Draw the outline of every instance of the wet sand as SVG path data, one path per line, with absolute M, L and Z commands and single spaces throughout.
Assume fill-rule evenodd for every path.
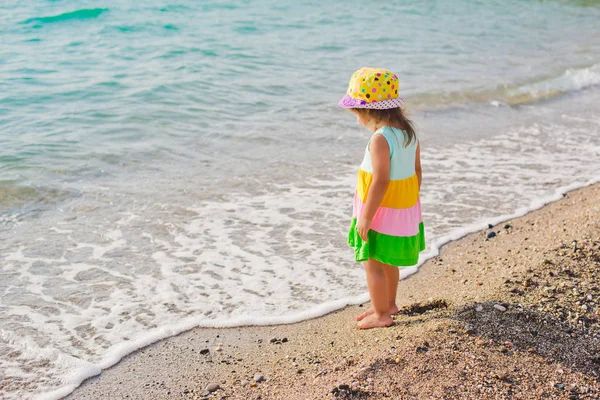
M 443 247 L 440 256 L 426 262 L 418 273 L 400 282 L 398 292 L 399 315 L 394 316 L 395 324 L 391 328 L 363 331 L 354 330 L 354 318 L 368 307 L 351 306 L 320 318 L 289 325 L 216 329 L 197 328 L 140 349 L 100 375 L 84 382 L 68 399 L 424 399 L 600 399 L 600 289 L 597 274 L 600 269 L 600 183 L 567 194 L 563 199 L 525 216 L 467 236 Z M 487 238 L 492 230 L 497 236 Z

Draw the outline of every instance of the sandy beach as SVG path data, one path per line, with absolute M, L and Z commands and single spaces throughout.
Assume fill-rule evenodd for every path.
M 417 274 L 399 282 L 398 303 L 401 310 L 391 328 L 366 331 L 356 331 L 354 317 L 369 305 L 351 306 L 323 317 L 290 325 L 220 329 L 197 328 L 138 350 L 98 376 L 85 381 L 68 399 L 397 399 L 600 399 L 600 369 L 600 290 L 596 273 L 600 265 L 600 183 L 567 194 L 564 198 L 527 215 L 470 235 L 444 246 L 440 256 L 426 262 Z

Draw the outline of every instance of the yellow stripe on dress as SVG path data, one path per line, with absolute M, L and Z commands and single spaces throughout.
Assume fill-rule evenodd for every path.
M 400 209 L 412 207 L 416 205 L 419 198 L 419 189 L 417 176 L 416 174 L 408 178 L 399 180 L 390 180 L 380 207 L 384 207 Z M 357 187 L 357 193 L 362 202 L 366 203 L 369 190 L 373 178 L 372 174 L 359 168 Z

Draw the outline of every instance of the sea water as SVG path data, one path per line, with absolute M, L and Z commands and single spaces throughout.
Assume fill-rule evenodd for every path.
M 335 106 L 353 72 L 362 66 L 385 67 L 400 75 L 400 91 L 417 126 L 422 144 L 423 181 L 422 200 L 428 245 L 424 258 L 435 254 L 444 242 L 560 198 L 564 192 L 600 179 L 600 1 L 588 0 L 392 1 L 388 2 L 202 1 L 54 1 L 20 2 L 8 0 L 0 4 L 0 395 L 5 399 L 57 398 L 69 393 L 85 378 L 99 373 L 136 348 L 196 326 L 227 326 L 294 322 L 368 299 L 363 273 L 346 244 L 356 172 L 370 133 L 356 124 L 352 114 Z

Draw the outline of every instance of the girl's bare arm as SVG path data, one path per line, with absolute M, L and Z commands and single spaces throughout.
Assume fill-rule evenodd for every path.
M 415 165 L 415 169 L 417 176 L 418 180 L 419 190 L 420 192 L 422 179 L 422 174 L 420 158 L 420 141 L 417 146 L 416 152 Z
M 370 149 L 373 171 L 373 176 L 364 210 L 362 216 L 369 220 L 372 220 L 383 199 L 389 182 L 390 160 L 390 150 L 387 141 L 383 135 L 377 134 L 372 138 L 370 145 Z

